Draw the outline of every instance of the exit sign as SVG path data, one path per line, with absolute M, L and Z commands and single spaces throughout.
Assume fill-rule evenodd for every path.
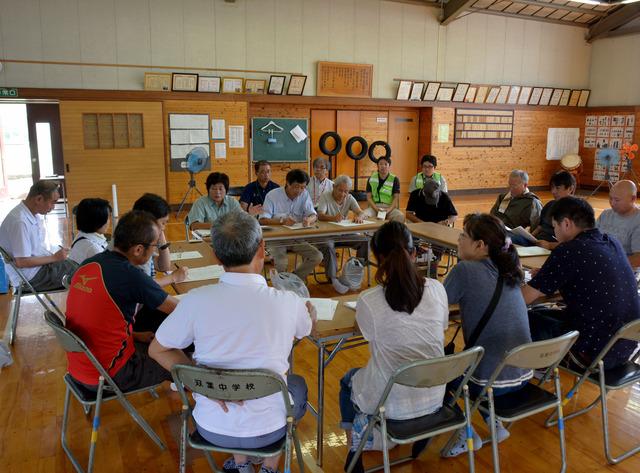
M 0 97 L 10 97 L 14 98 L 18 97 L 18 89 L 16 88 L 0 88 Z

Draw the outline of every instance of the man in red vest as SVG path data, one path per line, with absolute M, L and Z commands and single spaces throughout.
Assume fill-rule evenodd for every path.
M 170 314 L 177 304 L 177 299 L 167 293 L 149 276 L 137 267 L 147 262 L 157 250 L 160 231 L 153 216 L 144 211 L 131 211 L 121 218 L 114 232 L 114 249 L 106 251 L 86 260 L 73 276 L 67 299 L 66 327 L 81 338 L 120 388 L 125 391 L 154 385 L 171 378 L 171 374 L 147 355 L 147 343 L 154 337 L 152 332 L 134 333 L 132 328 L 138 308 L 142 305 Z M 83 353 L 68 353 L 68 371 L 75 380 L 91 389 L 97 390 L 99 373 Z

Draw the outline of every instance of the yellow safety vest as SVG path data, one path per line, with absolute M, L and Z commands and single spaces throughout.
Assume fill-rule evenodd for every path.
M 416 177 L 416 189 L 422 189 L 424 186 L 424 180 L 423 173 L 419 173 Z M 441 176 L 441 174 L 437 172 L 434 172 L 432 176 L 433 179 L 440 185 L 442 185 Z
M 390 205 L 393 203 L 393 185 L 396 176 L 390 172 L 381 188 L 378 191 L 379 183 L 379 176 L 378 172 L 374 172 L 371 176 L 369 180 L 372 195 L 374 202 L 379 203 Z

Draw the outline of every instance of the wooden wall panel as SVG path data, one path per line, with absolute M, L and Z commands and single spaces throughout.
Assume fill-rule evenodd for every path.
M 433 108 L 431 152 L 438 158 L 439 170 L 446 178 L 450 190 L 506 188 L 509 171 L 516 168 L 524 169 L 529 173 L 531 186 L 547 186 L 550 175 L 560 168 L 559 161 L 546 161 L 547 128 L 584 128 L 585 110 L 580 108 L 542 111 L 515 110 L 513 147 L 495 148 L 453 147 L 454 116 L 455 108 Z M 437 143 L 433 137 L 437 135 L 437 126 L 442 123 L 448 123 L 450 128 L 449 139 L 446 143 Z
M 163 104 L 165 147 L 165 166 L 167 170 L 167 199 L 172 206 L 179 204 L 188 188 L 189 172 L 170 171 L 170 146 L 168 117 L 170 113 L 208 113 L 210 121 L 213 118 L 224 119 L 226 128 L 227 158 L 222 160 L 211 159 L 211 171 L 203 170 L 196 177 L 197 188 L 204 194 L 206 190 L 204 183 L 210 172 L 223 172 L 229 175 L 231 185 L 245 185 L 249 178 L 249 127 L 247 117 L 247 102 L 242 102 L 167 100 Z M 228 148 L 228 126 L 239 125 L 245 127 L 245 148 Z M 213 142 L 211 142 L 211 154 L 213 154 Z M 193 196 L 188 202 L 194 201 Z
M 315 157 L 320 157 L 323 153 L 320 151 L 319 144 L 320 137 L 327 131 L 336 131 L 336 110 L 310 110 L 310 141 L 311 139 L 310 148 L 310 157 L 312 162 Z
M 362 111 L 360 119 L 360 135 L 367 140 L 369 145 L 378 140 L 389 142 L 389 124 L 390 114 L 395 112 L 379 111 Z M 367 157 L 359 162 L 358 173 L 363 179 L 362 187 L 366 186 L 366 181 L 373 171 L 377 171 L 377 165 Z M 395 152 L 392 148 L 392 154 Z
M 419 127 L 418 150 L 418 159 L 416 160 L 415 167 L 416 171 L 420 170 L 420 161 L 421 157 L 427 154 L 431 154 L 432 126 L 431 127 L 433 111 L 433 108 L 424 108 L 419 110 Z
M 419 113 L 416 111 L 411 111 L 401 112 L 393 111 L 389 113 L 389 143 L 392 149 L 392 172 L 398 176 L 403 194 L 407 193 L 411 179 L 415 174 L 415 162 L 418 154 L 419 126 Z
M 69 204 L 72 208 L 82 199 L 88 197 L 99 197 L 112 201 L 111 185 L 116 183 L 118 191 L 118 203 L 120 215 L 131 208 L 134 201 L 144 192 L 152 192 L 166 197 L 165 167 L 162 126 L 162 106 L 161 102 L 103 101 L 60 101 L 61 130 L 65 165 L 69 167 L 65 175 Z M 143 115 L 144 138 L 144 148 L 120 149 L 84 149 L 82 113 L 139 113 Z
M 337 164 L 336 175 L 345 174 L 350 176 L 354 176 L 354 161 L 349 158 L 346 153 L 346 143 L 351 136 L 360 136 L 361 132 L 361 112 L 354 110 L 339 110 L 337 113 L 337 133 L 341 136 L 343 144 L 342 148 L 337 157 Z M 362 160 L 357 164 L 360 169 L 360 163 L 365 162 Z M 362 175 L 360 171 L 357 174 Z

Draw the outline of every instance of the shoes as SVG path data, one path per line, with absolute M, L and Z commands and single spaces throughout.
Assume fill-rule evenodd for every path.
M 504 426 L 502 422 L 503 421 L 497 420 L 496 423 L 496 436 L 498 443 L 500 443 L 510 437 L 510 433 Z
M 344 294 L 348 292 L 350 287 L 343 284 L 336 278 L 332 278 L 331 281 L 334 288 L 339 294 Z
M 453 444 L 449 449 L 445 451 L 441 451 L 441 457 L 448 458 L 455 457 L 464 453 L 468 452 L 466 434 L 466 429 L 462 428 L 457 431 L 455 440 Z M 479 450 L 482 446 L 483 442 L 479 435 L 472 428 L 473 440 L 473 447 L 474 451 Z
M 250 461 L 243 464 L 236 464 L 234 457 L 233 456 L 224 461 L 223 467 L 223 471 L 226 473 L 256 473 Z
M 178 391 L 178 389 L 175 383 L 171 381 L 170 386 L 171 391 L 176 392 Z

